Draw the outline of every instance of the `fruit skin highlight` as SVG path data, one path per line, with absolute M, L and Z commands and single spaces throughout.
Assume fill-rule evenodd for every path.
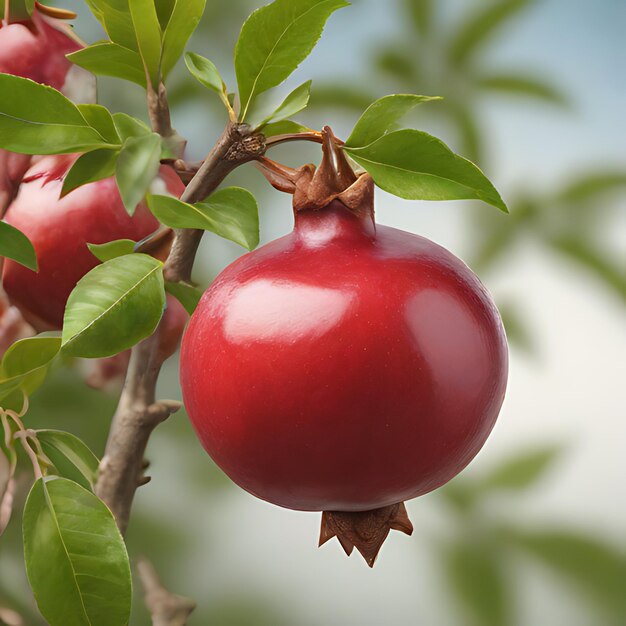
M 328 512 L 322 531 L 322 543 L 347 525 L 352 528 L 340 540 L 348 553 L 356 545 L 371 565 L 390 528 L 412 531 L 404 510 L 387 510 L 381 535 L 358 545 L 363 524 L 377 526 L 381 510 L 437 489 L 458 474 L 480 450 L 493 427 L 504 398 L 508 368 L 508 350 L 499 312 L 482 284 L 464 263 L 439 245 L 419 236 L 374 223 L 373 184 L 368 174 L 357 179 L 346 162 L 337 169 L 329 154 L 343 160 L 343 154 L 327 142 L 324 162 L 314 175 L 312 165 L 299 171 L 294 185 L 295 231 L 240 258 L 222 272 L 205 293 L 188 326 L 181 348 L 181 382 L 186 410 L 206 451 L 234 482 L 261 499 L 291 509 Z
M 133 217 L 129 216 L 124 207 L 114 177 L 81 186 L 60 199 L 64 177 L 77 157 L 73 155 L 58 155 L 43 158 L 26 173 L 16 198 L 7 211 L 5 221 L 21 230 L 32 242 L 38 258 L 39 272 L 34 272 L 9 259 L 5 260 L 3 271 L 3 286 L 12 303 L 20 309 L 25 319 L 39 331 L 61 328 L 66 301 L 78 281 L 99 263 L 87 247 L 87 243 L 101 244 L 118 239 L 142 240 L 158 228 L 158 222 L 143 203 L 139 205 Z M 171 168 L 162 166 L 159 175 L 172 195 L 180 196 L 185 187 Z

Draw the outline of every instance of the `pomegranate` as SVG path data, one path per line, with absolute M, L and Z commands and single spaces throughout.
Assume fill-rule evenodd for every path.
M 125 210 L 115 180 L 110 178 L 85 185 L 60 198 L 64 177 L 77 157 L 73 155 L 43 157 L 26 173 L 16 198 L 7 211 L 4 220 L 24 232 L 34 245 L 39 264 L 39 272 L 35 273 L 9 259 L 5 261 L 3 271 L 3 286 L 12 303 L 20 309 L 26 320 L 38 330 L 62 328 L 65 305 L 69 295 L 80 278 L 97 265 L 98 261 L 87 248 L 87 243 L 101 244 L 117 239 L 130 239 L 139 241 L 157 229 L 158 223 L 143 203 L 137 209 L 132 219 Z M 179 196 L 185 187 L 171 168 L 162 166 L 160 175 L 170 193 Z
M 503 401 L 508 371 L 507 343 L 499 314 L 488 292 L 465 264 L 446 250 L 425 238 L 374 223 L 373 183 L 368 174 L 356 176 L 326 128 L 323 164 L 289 171 L 265 164 L 266 175 L 277 188 L 294 193 L 295 231 L 244 256 L 225 269 L 205 293 L 184 334 L 181 351 L 181 379 L 184 402 L 193 425 L 205 449 L 230 478 L 256 497 L 289 509 L 323 512 L 320 545 L 335 535 L 349 555 L 356 546 L 371 567 L 391 528 L 411 534 L 412 528 L 403 503 L 443 485 L 459 473 L 480 450 L 493 427 Z
M 0 23 L 0 73 L 10 74 L 31 79 L 62 91 L 69 97 L 77 101 L 90 102 L 95 101 L 95 77 L 81 68 L 72 64 L 65 55 L 80 49 L 85 46 L 73 33 L 72 29 L 61 20 L 54 17 L 71 18 L 73 14 L 60 10 L 42 6 L 37 3 L 30 20 L 26 22 L 11 22 L 10 3 L 7 3 L 9 11 L 8 19 Z M 0 216 L 14 197 L 21 179 L 31 163 L 31 156 L 0 151 Z

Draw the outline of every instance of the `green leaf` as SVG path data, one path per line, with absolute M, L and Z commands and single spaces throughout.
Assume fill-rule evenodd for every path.
M 358 148 L 369 145 L 395 128 L 399 120 L 421 103 L 432 101 L 441 100 L 441 98 L 406 94 L 395 94 L 386 96 L 377 100 L 369 106 L 358 121 L 346 143 L 347 146 Z
M 38 271 L 38 264 L 35 250 L 32 244 L 26 235 L 16 228 L 3 221 L 0 221 L 0 256 L 11 259 L 34 271 Z
M 285 134 L 298 134 L 312 131 L 313 130 L 293 121 L 287 120 L 270 123 L 264 126 L 262 130 L 263 135 L 267 138 Z
M 568 102 L 564 94 L 550 83 L 542 81 L 532 76 L 511 74 L 495 74 L 477 78 L 477 85 L 481 88 L 490 91 L 514 95 L 528 96 L 548 103 L 560 106 L 567 106 Z
M 444 556 L 445 571 L 452 590 L 473 618 L 473 622 L 478 626 L 509 626 L 511 622 L 511 595 L 505 574 L 494 553 L 485 546 L 469 542 L 463 543 L 456 543 L 447 547 Z
M 99 460 L 84 442 L 69 432 L 46 430 L 36 430 L 37 438 L 41 445 L 45 454 L 62 476 L 71 480 L 90 490 L 94 489 L 98 474 Z
M 177 0 L 175 4 L 163 36 L 163 48 L 161 64 L 161 69 L 164 79 L 168 75 L 183 53 L 186 45 L 197 26 L 205 10 L 206 0 Z
M 449 50 L 449 57 L 454 64 L 459 65 L 468 63 L 480 49 L 484 45 L 489 41 L 490 37 L 503 27 L 507 21 L 532 4 L 533 0 L 499 0 L 488 3 L 462 23 L 460 27 L 451 39 Z
M 161 29 L 156 11 L 154 0 L 128 0 L 129 7 L 141 57 L 151 79 L 153 87 L 157 88 L 160 78 L 161 44 Z
M 62 339 L 64 352 L 72 356 L 91 358 L 112 356 L 129 348 L 152 334 L 160 321 L 165 305 L 165 297 L 161 262 L 145 254 L 132 254 L 115 258 L 96 267 L 80 280 L 68 299 L 65 314 Z
M 145 88 L 146 84 L 146 75 L 140 55 L 135 51 L 112 42 L 101 42 L 87 47 L 66 56 L 72 62 L 97 75 L 109 76 L 126 80 L 133 82 Z
M 20 389 L 29 394 L 35 391 L 41 384 L 45 378 L 48 366 L 58 353 L 61 346 L 61 340 L 57 337 L 38 336 L 20 340 L 11 345 L 2 359 L 0 382 L 0 399 L 5 399 L 12 393 Z
M 23 375 L 41 367 L 48 365 L 59 352 L 61 345 L 61 341 L 60 337 L 40 336 L 22 339 L 11 345 L 4 355 L 2 361 L 2 372 L 5 377 L 13 377 Z
M 61 193 L 61 197 L 63 197 L 75 189 L 83 185 L 110 177 L 115 174 L 117 160 L 119 155 L 119 150 L 113 149 L 98 149 L 84 154 L 79 157 L 69 171 L 64 179 Z
M 127 114 L 123 113 L 114 113 L 113 117 L 116 128 L 123 142 L 132 137 L 143 137 L 152 134 L 150 127 L 142 121 Z
M 102 24 L 110 39 L 114 42 L 124 47 L 138 52 L 139 50 L 133 24 L 131 17 L 128 0 L 86 0 L 92 11 L 96 17 Z
M 401 130 L 385 135 L 373 143 L 363 148 L 346 148 L 346 152 L 360 165 L 371 174 L 377 185 L 386 191 L 403 198 L 429 200 L 479 199 L 507 213 L 507 208 L 499 194 L 479 168 L 469 161 L 455 154 L 441 141 L 423 132 L 414 130 Z
M 114 145 L 121 145 L 121 139 L 116 129 L 112 115 L 106 107 L 96 104 L 78 104 L 77 106 L 80 112 L 91 127 L 95 129 L 104 139 Z
M 260 131 L 271 121 L 283 121 L 292 116 L 295 115 L 307 107 L 310 97 L 310 93 L 312 81 L 311 79 L 298 87 L 288 95 L 279 107 L 267 118 L 259 126 Z
M 432 26 L 434 10 L 434 4 L 433 0 L 407 0 L 409 11 L 415 25 L 416 29 L 420 35 L 426 35 L 432 30 Z
M 255 11 L 243 25 L 235 50 L 235 65 L 242 111 L 240 120 L 244 121 L 255 98 L 261 93 L 283 82 L 311 52 L 319 39 L 327 20 L 334 11 L 350 4 L 344 0 L 275 0 L 274 2 Z
M 259 220 L 257 203 L 253 195 L 245 189 L 234 187 L 218 190 L 204 201 L 193 205 L 185 203 L 173 197 L 156 195 L 148 197 L 148 205 L 150 209 L 160 222 L 173 228 L 194 228 L 207 230 L 232 241 L 250 250 L 254 249 L 259 244 Z
M 626 560 L 623 550 L 617 546 L 612 546 L 593 538 L 562 530 L 527 532 L 512 529 L 506 536 L 513 545 L 523 550 L 569 582 L 590 599 L 596 601 L 598 608 L 617 619 L 616 624 L 623 624 L 626 616 L 626 597 L 623 584 L 626 579 Z
M 155 132 L 141 137 L 133 137 L 126 140 L 117 160 L 115 176 L 124 205 L 129 215 L 133 215 L 137 206 L 145 196 L 158 173 L 160 165 L 161 149 L 161 138 Z
M 165 282 L 165 290 L 177 299 L 183 306 L 189 315 L 193 314 L 203 294 L 201 290 L 191 285 L 180 282 L 169 282 Z
M 185 62 L 189 71 L 201 84 L 217 93 L 225 104 L 227 109 L 232 108 L 228 97 L 227 88 L 216 67 L 210 60 L 194 53 L 185 53 Z
M 134 253 L 136 242 L 132 240 L 125 239 L 121 239 L 102 244 L 95 244 L 87 243 L 87 245 L 92 254 L 102 262 L 105 262 L 118 257 Z
M 27 574 L 40 611 L 50 626 L 127 626 L 130 614 L 132 588 L 129 561 L 124 543 L 111 513 L 102 501 L 81 486 L 67 479 L 53 477 L 36 480 L 26 502 L 23 519 L 24 551 Z
M 517 491 L 530 488 L 539 481 L 553 464 L 561 451 L 560 447 L 551 446 L 525 452 L 506 461 L 499 467 L 480 482 L 480 486 L 483 490 L 490 491 L 496 490 Z
M 59 92 L 52 88 L 27 79 L 6 74 L 0 74 L 0 148 L 27 154 L 48 154 L 82 152 L 104 146 L 108 143 L 95 129 L 91 128 L 77 107 Z

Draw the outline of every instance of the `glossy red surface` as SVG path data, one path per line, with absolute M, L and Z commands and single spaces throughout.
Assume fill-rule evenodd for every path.
M 39 263 L 39 273 L 34 272 L 10 260 L 5 261 L 3 272 L 3 285 L 13 304 L 19 307 L 27 320 L 38 328 L 58 328 L 62 326 L 64 309 L 69 295 L 80 278 L 97 265 L 98 261 L 87 248 L 87 243 L 99 244 L 122 238 L 139 241 L 155 230 L 159 224 L 144 204 L 140 205 L 132 219 L 125 211 L 114 179 L 110 178 L 80 187 L 59 200 L 64 176 L 76 157 L 72 156 L 44 157 L 28 171 L 20 187 L 18 195 L 7 211 L 5 221 L 24 232 L 34 245 Z M 162 166 L 161 175 L 171 193 L 180 195 L 185 188 L 171 169 Z
M 369 510 L 414 498 L 440 486 L 458 474 L 480 450 L 495 423 L 505 392 L 508 364 L 506 339 L 498 313 L 488 293 L 468 267 L 445 249 L 422 237 L 373 223 L 372 218 L 359 218 L 336 201 L 323 211 L 298 213 L 294 232 L 238 259 L 221 274 L 205 294 L 184 335 L 181 354 L 181 380 L 185 405 L 202 444 L 219 466 L 240 486 L 264 500 L 292 509 L 354 511 Z
M 79 49 L 81 45 L 67 33 L 68 26 L 41 16 L 35 11 L 32 22 L 29 27 L 21 23 L 3 25 L 0 29 L 0 72 L 32 79 L 60 90 L 65 84 L 68 73 L 74 65 L 64 56 Z M 0 212 L 4 211 L 14 196 L 18 184 L 30 165 L 31 156 L 16 154 L 0 150 Z
M 60 90 L 72 65 L 65 55 L 75 51 L 82 47 L 75 38 L 69 36 L 69 27 L 62 23 L 42 16 L 35 11 L 32 17 L 32 23 L 28 26 L 19 22 L 0 27 L 0 72 L 32 79 L 37 82 L 49 85 Z

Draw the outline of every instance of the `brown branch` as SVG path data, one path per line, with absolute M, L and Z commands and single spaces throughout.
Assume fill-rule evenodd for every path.
M 196 608 L 196 603 L 187 598 L 172 593 L 164 587 L 153 565 L 146 558 L 140 558 L 137 563 L 137 568 L 144 591 L 144 600 L 152 618 L 153 626 L 184 626 L 187 622 L 189 616 Z
M 133 499 L 138 486 L 145 482 L 144 476 L 143 459 L 150 435 L 156 426 L 181 407 L 180 403 L 168 401 L 156 401 L 156 386 L 162 363 L 158 348 L 158 332 L 133 348 L 125 382 L 117 410 L 113 419 L 96 487 L 96 493 L 110 508 L 122 533 L 126 531 Z M 186 202 L 193 203 L 202 200 L 215 190 L 228 174 L 241 164 L 255 159 L 265 151 L 265 145 L 262 137 L 251 134 L 248 126 L 230 123 L 196 175 L 187 187 L 181 199 Z M 164 273 L 167 280 L 190 282 L 195 255 L 204 231 L 177 230 L 170 254 L 165 264 Z

